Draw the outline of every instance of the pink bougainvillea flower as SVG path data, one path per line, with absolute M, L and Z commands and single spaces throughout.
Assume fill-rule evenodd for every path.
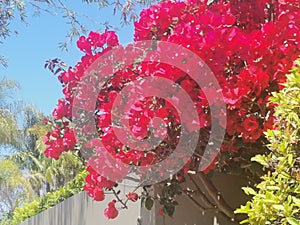
M 104 215 L 109 219 L 113 219 L 117 217 L 118 215 L 118 211 L 115 207 L 115 201 L 110 202 L 108 203 L 108 207 L 104 210 Z

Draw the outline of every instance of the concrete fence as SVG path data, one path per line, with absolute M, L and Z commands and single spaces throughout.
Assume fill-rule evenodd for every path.
M 120 210 L 119 215 L 116 219 L 112 220 L 108 220 L 104 215 L 104 210 L 107 206 L 108 202 L 112 200 L 114 196 L 107 196 L 105 201 L 101 202 L 97 202 L 88 196 L 86 192 L 82 192 L 67 199 L 61 203 L 21 223 L 20 225 L 137 225 L 137 221 L 140 215 L 140 204 L 129 204 L 129 210 Z
M 107 197 L 104 202 L 95 202 L 83 192 L 73 196 L 59 204 L 35 216 L 20 224 L 21 225 L 237 225 L 238 223 L 230 221 L 220 214 L 213 210 L 202 210 L 194 205 L 186 196 L 179 196 L 178 200 L 179 204 L 176 208 L 173 218 L 163 217 L 158 215 L 158 211 L 160 208 L 159 204 L 154 205 L 153 210 L 149 211 L 144 208 L 141 208 L 141 203 L 130 203 L 128 209 L 119 211 L 119 216 L 113 220 L 109 220 L 105 218 L 103 213 L 105 208 L 107 207 L 107 203 L 113 199 L 113 195 Z M 248 182 L 240 177 L 216 174 L 213 179 L 214 184 L 231 207 L 235 208 L 244 203 L 246 198 L 241 190 L 241 186 L 245 186 Z M 125 186 L 121 188 L 124 193 L 130 191 L 129 187 Z M 154 192 L 159 191 L 159 186 L 155 185 Z

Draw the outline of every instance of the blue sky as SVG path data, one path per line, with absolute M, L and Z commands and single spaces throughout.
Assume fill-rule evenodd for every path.
M 58 43 L 65 41 L 65 36 L 70 28 L 62 17 L 62 15 L 51 15 L 43 13 L 39 16 L 32 16 L 33 12 L 29 10 L 27 22 L 30 24 L 27 26 L 19 22 L 14 22 L 11 26 L 12 29 L 16 29 L 19 33 L 18 35 L 13 35 L 5 40 L 4 44 L 0 46 L 0 54 L 6 56 L 9 61 L 8 69 L 0 66 L 0 77 L 5 77 L 16 80 L 20 84 L 21 88 L 16 94 L 16 100 L 24 100 L 25 102 L 34 104 L 47 115 L 51 113 L 56 104 L 58 99 L 62 97 L 61 86 L 56 77 L 44 68 L 45 61 L 57 57 L 65 61 L 68 65 L 73 66 L 80 59 L 83 54 L 75 47 L 75 44 L 71 45 L 68 52 L 61 51 L 58 47 Z M 80 0 L 65 1 L 67 6 L 83 14 L 89 15 L 94 20 L 102 23 L 107 21 L 113 26 L 118 28 L 118 32 L 121 43 L 125 44 L 131 42 L 133 38 L 133 25 L 121 26 L 119 16 L 114 16 L 112 9 L 104 9 L 98 10 L 97 5 L 86 5 Z M 104 28 L 93 23 L 89 23 L 89 30 L 100 30 Z

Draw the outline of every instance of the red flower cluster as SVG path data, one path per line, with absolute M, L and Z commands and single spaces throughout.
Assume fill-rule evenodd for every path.
M 103 34 L 102 35 L 96 32 L 90 32 L 89 36 L 87 38 L 83 36 L 81 36 L 77 42 L 77 45 L 79 49 L 88 55 L 91 55 L 96 52 L 98 48 L 102 48 L 103 50 L 104 45 L 113 46 L 118 45 L 118 39 L 116 35 L 113 31 L 108 31 Z
M 227 108 L 227 125 L 219 124 L 226 127 L 226 134 L 224 143 L 221 148 L 221 152 L 236 152 L 239 148 L 234 144 L 238 141 L 245 145 L 256 142 L 263 136 L 263 132 L 273 124 L 273 106 L 267 104 L 271 92 L 279 90 L 285 80 L 285 76 L 300 53 L 300 3 L 296 0 L 283 0 L 279 1 L 265 0 L 244 0 L 218 1 L 208 5 L 206 0 L 188 0 L 184 2 L 168 1 L 159 3 L 142 10 L 139 21 L 135 22 L 134 41 L 151 40 L 159 40 L 184 46 L 199 56 L 209 66 L 220 84 Z M 198 129 L 209 130 L 212 117 L 217 119 L 223 112 L 218 115 L 210 115 L 210 108 L 214 105 L 208 105 L 206 94 L 213 96 L 218 90 L 209 87 L 205 92 L 187 74 L 173 66 L 161 63 L 141 60 L 135 52 L 130 53 L 130 47 L 119 53 L 125 55 L 124 62 L 131 57 L 136 57 L 137 63 L 115 71 L 112 77 L 99 92 L 95 109 L 99 113 L 95 115 L 99 137 L 106 150 L 115 158 L 125 163 L 133 165 L 150 165 L 166 158 L 172 152 L 178 141 L 182 124 L 174 106 L 164 99 L 151 97 L 136 101 L 128 111 L 124 108 L 120 109 L 128 113 L 129 127 L 133 139 L 146 140 L 152 132 L 156 138 L 164 137 L 163 142 L 156 148 L 144 153 L 133 147 L 129 147 L 119 140 L 112 125 L 113 105 L 122 89 L 142 77 L 158 77 L 167 78 L 179 85 L 187 92 L 195 104 L 199 117 Z M 52 112 L 55 120 L 53 130 L 49 132 L 44 140 L 47 146 L 45 154 L 56 159 L 65 151 L 73 149 L 76 142 L 73 129 L 69 128 L 71 121 L 71 111 L 74 97 L 78 84 L 88 69 L 98 58 L 119 44 L 115 32 L 107 31 L 103 34 L 91 32 L 88 37 L 81 37 L 77 43 L 78 48 L 86 54 L 74 68 L 60 74 L 59 79 L 63 86 L 64 100 L 59 100 L 58 107 Z M 112 188 L 114 183 L 105 179 L 90 167 L 87 168 L 90 173 L 87 177 L 85 189 L 96 200 L 104 200 L 103 188 Z M 165 132 L 159 129 L 152 130 L 149 125 L 154 117 L 160 117 L 167 127 Z M 115 202 L 111 202 L 105 211 L 105 215 L 109 218 L 114 218 L 119 214 L 115 207 Z M 213 155 L 211 164 L 206 168 L 214 169 L 217 156 Z M 136 200 L 136 196 L 129 195 L 127 199 Z M 83 93 L 79 92 L 83 99 L 89 98 Z M 194 127 L 187 127 L 188 132 L 193 132 Z M 114 165 L 102 168 L 114 170 Z M 91 86 L 86 86 L 87 91 L 96 88 Z M 83 107 L 90 107 L 86 102 L 82 102 Z M 123 103 L 129 101 L 130 96 L 126 99 L 122 99 Z M 161 90 L 152 90 L 154 95 Z M 188 64 L 190 59 L 183 58 Z M 168 50 L 164 49 L 164 54 L 168 54 Z M 81 130 L 90 130 L 87 126 Z M 200 141 L 198 148 L 203 147 Z
M 160 3 L 142 11 L 140 20 L 135 23 L 135 40 L 154 39 L 163 40 L 185 46 L 200 56 L 210 67 L 218 79 L 228 108 L 228 132 L 230 136 L 242 137 L 244 142 L 254 142 L 261 137 L 264 128 L 263 124 L 273 120 L 272 116 L 267 114 L 271 111 L 265 106 L 270 92 L 278 90 L 279 86 L 285 79 L 285 75 L 291 67 L 294 60 L 299 56 L 299 3 L 288 1 L 272 3 L 274 1 L 255 1 L 251 0 L 245 1 L 234 0 L 229 3 L 225 1 L 220 1 L 209 6 L 202 3 L 190 1 L 185 3 L 179 2 L 174 3 L 168 2 Z M 256 121 L 257 127 L 247 125 L 251 115 L 252 121 Z M 192 84 L 186 84 L 188 80 L 184 80 L 180 83 L 185 87 L 193 88 Z M 245 133 L 244 126 L 248 126 Z M 269 11 L 270 7 L 275 11 Z
M 74 150 L 74 148 L 76 144 L 76 139 L 75 135 L 74 130 L 68 127 L 68 123 L 64 123 L 64 128 L 62 128 L 58 126 L 55 127 L 52 132 L 47 133 L 45 137 L 44 136 L 43 141 L 46 145 L 46 149 L 44 153 L 46 155 L 50 158 L 58 159 L 62 153 L 67 151 Z
M 101 176 L 95 172 L 95 170 L 90 166 L 88 166 L 87 169 L 90 173 L 87 175 L 86 180 L 87 183 L 84 188 L 88 193 L 89 196 L 93 198 L 97 201 L 102 201 L 105 199 L 104 190 L 102 189 L 111 189 L 115 184 L 115 183 L 106 179 L 105 177 Z

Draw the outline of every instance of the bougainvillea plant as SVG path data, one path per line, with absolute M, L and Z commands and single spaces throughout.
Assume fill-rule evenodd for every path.
M 104 189 L 114 192 L 117 199 L 109 204 L 104 214 L 109 218 L 115 218 L 118 214 L 116 204 L 125 209 L 128 201 L 136 201 L 138 197 L 145 199 L 147 208 L 151 208 L 154 198 L 159 200 L 164 214 L 172 215 L 176 204 L 174 197 L 185 190 L 180 189 L 180 184 L 185 181 L 185 176 L 192 171 L 197 172 L 199 163 L 210 134 L 211 121 L 221 115 L 211 115 L 212 105 L 208 103 L 207 96 L 221 91 L 226 107 L 226 118 L 227 123 L 218 124 L 227 130 L 220 149 L 211 155 L 211 159 L 202 172 L 206 174 L 214 170 L 232 173 L 241 168 L 252 175 L 250 158 L 254 155 L 265 151 L 263 143 L 265 139 L 263 133 L 274 124 L 273 105 L 267 103 L 272 92 L 280 90 L 288 72 L 300 53 L 300 4 L 298 0 L 238 0 L 224 1 L 188 0 L 183 2 L 179 1 L 168 1 L 159 3 L 142 10 L 139 20 L 135 22 L 134 42 L 150 40 L 167 42 L 185 47 L 201 58 L 210 67 L 222 90 L 207 87 L 205 91 L 185 72 L 171 65 L 142 59 L 141 54 L 124 54 L 125 58 L 136 57 L 135 64 L 118 67 L 98 92 L 94 117 L 98 135 L 107 152 L 116 159 L 124 163 L 140 166 L 154 164 L 168 157 L 178 143 L 178 137 L 184 126 L 181 122 L 175 108 L 165 99 L 154 97 L 148 97 L 135 103 L 128 112 L 129 128 L 134 138 L 141 140 L 146 139 L 154 132 L 154 136 L 165 137 L 159 146 L 146 152 L 124 145 L 115 135 L 112 120 L 112 107 L 118 95 L 128 84 L 146 77 L 159 77 L 166 78 L 181 86 L 193 100 L 199 119 L 196 124 L 203 134 L 199 140 L 193 156 L 186 160 L 186 166 L 165 183 L 165 190 L 160 197 L 149 196 L 145 187 L 142 193 L 126 193 L 126 200 L 120 199 L 117 183 L 106 178 L 87 161 L 88 174 L 85 189 L 97 202 L 105 199 Z M 58 79 L 62 83 L 64 98 L 59 100 L 53 112 L 52 129 L 44 138 L 46 146 L 45 154 L 49 157 L 57 159 L 63 152 L 81 149 L 76 140 L 72 114 L 74 98 L 83 77 L 97 59 L 114 48 L 120 45 L 116 33 L 112 31 L 105 31 L 104 33 L 90 32 L 88 36 L 81 36 L 76 45 L 85 54 L 74 67 L 60 72 Z M 152 117 L 159 117 L 164 121 L 167 127 L 166 133 L 157 133 L 148 127 Z M 118 174 L 118 167 L 107 162 L 103 169 Z M 223 211 L 219 210 L 230 218 L 231 214 Z M 192 59 L 182 58 L 187 63 Z M 195 128 L 187 127 L 191 133 Z M 164 54 L 168 55 L 168 50 L 164 49 Z M 162 51 L 158 45 L 157 52 Z

